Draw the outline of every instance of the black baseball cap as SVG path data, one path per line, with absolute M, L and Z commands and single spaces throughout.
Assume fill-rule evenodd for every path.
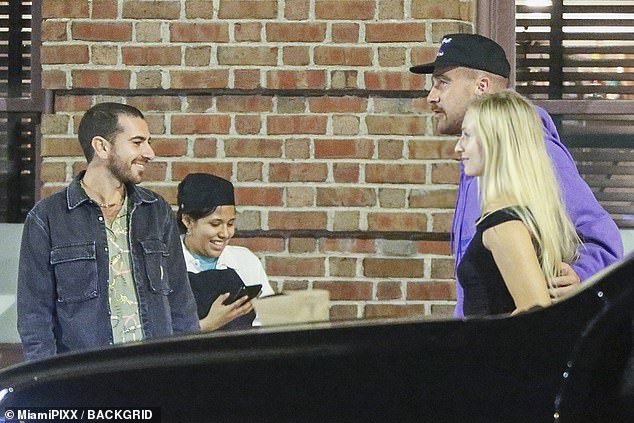
M 417 65 L 410 68 L 411 72 L 419 74 L 428 74 L 433 73 L 436 67 L 455 66 L 459 66 L 487 71 L 507 78 L 510 74 L 510 66 L 503 48 L 496 42 L 486 37 L 476 34 L 454 33 L 456 34 L 448 34 L 443 37 L 435 62 Z
M 235 205 L 234 190 L 233 184 L 229 181 L 215 175 L 204 173 L 189 173 L 181 182 L 178 186 L 177 198 L 179 209 L 182 213 L 199 212 L 209 210 L 222 205 Z

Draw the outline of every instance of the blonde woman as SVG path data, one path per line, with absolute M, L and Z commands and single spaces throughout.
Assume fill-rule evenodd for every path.
M 465 294 L 465 315 L 478 315 L 515 313 L 537 306 L 548 306 L 551 302 L 548 282 L 558 275 L 561 262 L 569 263 L 575 259 L 580 240 L 562 203 L 557 180 L 544 144 L 542 124 L 533 106 L 519 94 L 508 90 L 473 100 L 468 107 L 462 126 L 462 134 L 454 149 L 460 156 L 466 174 L 478 177 L 482 214 L 477 223 L 477 231 L 458 267 L 458 277 Z

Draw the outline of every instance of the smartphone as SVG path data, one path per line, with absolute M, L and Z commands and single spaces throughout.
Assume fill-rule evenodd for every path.
M 254 285 L 242 286 L 239 290 L 235 295 L 230 295 L 223 303 L 225 306 L 234 302 L 238 299 L 244 296 L 248 296 L 248 301 L 256 297 L 260 294 L 262 286 L 261 284 Z

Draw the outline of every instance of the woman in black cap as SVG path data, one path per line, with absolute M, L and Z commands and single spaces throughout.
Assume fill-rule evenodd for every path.
M 262 285 L 261 297 L 274 294 L 260 260 L 247 248 L 227 245 L 235 232 L 235 221 L 236 215 L 233 183 L 214 175 L 202 173 L 193 173 L 186 176 L 178 187 L 178 220 L 183 232 L 181 239 L 190 282 L 196 299 L 201 331 L 212 331 L 218 329 L 240 329 L 258 325 L 251 301 L 246 296 L 227 302 L 245 285 Z

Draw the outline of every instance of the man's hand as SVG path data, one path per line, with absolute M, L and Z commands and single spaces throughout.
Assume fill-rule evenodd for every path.
M 580 278 L 568 263 L 561 263 L 560 270 L 560 275 L 552 280 L 552 288 L 549 288 L 550 297 L 555 301 L 568 296 L 574 292 L 580 285 Z

